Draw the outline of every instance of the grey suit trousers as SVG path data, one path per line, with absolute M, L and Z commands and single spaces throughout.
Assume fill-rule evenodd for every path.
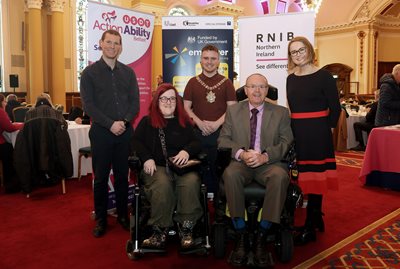
M 262 219 L 265 220 L 276 223 L 280 223 L 280 219 L 287 193 L 287 189 L 289 182 L 289 177 L 286 165 L 282 163 L 266 164 L 260 166 L 256 168 L 250 168 L 243 163 L 233 160 L 225 170 L 222 177 L 224 182 L 224 186 L 230 214 L 231 218 L 240 217 L 244 218 L 245 214 L 245 207 L 244 186 L 250 184 L 253 180 L 266 187 L 263 205 Z

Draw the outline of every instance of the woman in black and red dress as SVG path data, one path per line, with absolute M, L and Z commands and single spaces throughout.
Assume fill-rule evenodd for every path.
M 291 112 L 292 128 L 295 139 L 296 155 L 299 172 L 299 183 L 304 193 L 308 194 L 307 215 L 305 224 L 295 238 L 295 244 L 302 244 L 316 240 L 316 229 L 324 232 L 324 223 L 322 217 L 322 195 L 330 189 L 338 189 L 338 183 L 332 133 L 332 128 L 336 127 L 341 110 L 338 93 L 335 81 L 331 73 L 315 66 L 315 55 L 313 47 L 305 37 L 296 37 L 288 44 L 288 62 L 290 74 L 287 78 L 287 95 L 289 107 Z

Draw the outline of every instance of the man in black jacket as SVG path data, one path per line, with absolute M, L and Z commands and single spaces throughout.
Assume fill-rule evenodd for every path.
M 360 151 L 365 151 L 365 143 L 364 143 L 362 131 L 366 131 L 368 135 L 375 126 L 375 119 L 378 105 L 379 91 L 378 89 L 375 93 L 375 97 L 376 101 L 370 105 L 368 113 L 366 115 L 366 121 L 364 122 L 354 122 L 353 126 L 355 133 L 356 139 L 359 143 L 356 147 L 352 148 L 351 149 L 351 150 Z

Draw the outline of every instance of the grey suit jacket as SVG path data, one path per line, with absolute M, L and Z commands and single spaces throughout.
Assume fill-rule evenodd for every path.
M 284 107 L 265 102 L 262 118 L 261 128 L 261 150 L 269 155 L 269 164 L 281 161 L 288 150 L 290 145 L 293 141 L 293 136 L 290 124 L 290 118 L 288 109 Z M 250 120 L 249 101 L 244 101 L 233 105 L 228 106 L 223 126 L 218 139 L 218 146 L 221 147 L 232 148 L 232 158 L 234 158 L 236 153 L 239 149 L 248 149 L 250 145 Z

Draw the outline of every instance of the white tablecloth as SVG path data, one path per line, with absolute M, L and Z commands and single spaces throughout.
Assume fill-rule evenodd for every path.
M 73 159 L 73 178 L 76 178 L 78 175 L 78 173 L 79 148 L 90 146 L 90 142 L 88 133 L 90 129 L 90 125 L 80 125 L 73 122 L 68 122 L 68 131 L 71 142 L 71 151 Z M 91 158 L 84 158 L 83 156 L 81 166 L 81 175 L 87 175 L 88 173 L 92 173 L 92 165 Z M 11 142 L 14 147 L 16 139 L 19 130 L 11 133 L 4 132 L 3 135 L 7 140 Z
M 68 132 L 70 137 L 71 143 L 71 149 L 73 160 L 73 166 L 74 168 L 72 177 L 75 178 L 78 176 L 78 168 L 79 152 L 79 148 L 90 146 L 90 142 L 88 133 L 90 129 L 90 125 L 80 125 L 73 122 L 69 122 L 68 128 Z M 87 158 L 83 157 L 81 164 L 81 175 L 87 175 L 88 173 L 92 173 L 92 165 L 91 158 Z
M 347 124 L 347 149 L 349 149 L 355 147 L 359 144 L 356 140 L 355 133 L 353 125 L 356 122 L 365 122 L 365 113 L 359 114 L 352 113 L 349 116 L 346 120 Z M 366 132 L 363 132 L 364 143 L 366 143 L 367 136 Z

